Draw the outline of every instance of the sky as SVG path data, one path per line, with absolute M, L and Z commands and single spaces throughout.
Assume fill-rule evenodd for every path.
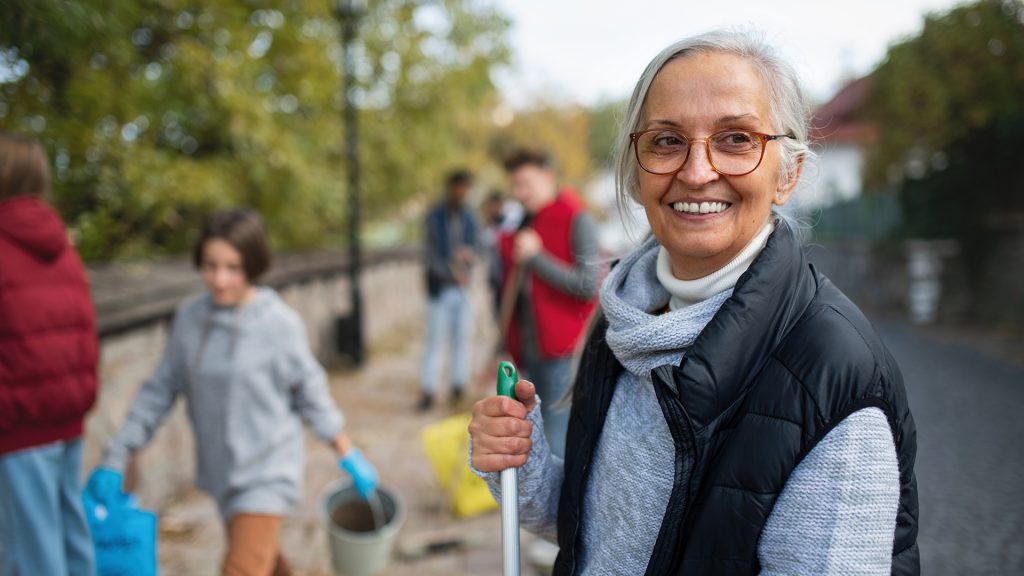
M 496 80 L 508 103 L 517 108 L 541 101 L 590 105 L 605 99 L 627 98 L 646 63 L 664 47 L 680 38 L 721 27 L 748 26 L 760 30 L 797 69 L 812 99 L 825 102 L 846 79 L 866 74 L 883 59 L 888 45 L 919 32 L 927 12 L 945 11 L 963 2 L 956 0 L 612 0 L 494 0 L 500 9 L 512 19 L 511 41 L 514 65 L 496 75 Z

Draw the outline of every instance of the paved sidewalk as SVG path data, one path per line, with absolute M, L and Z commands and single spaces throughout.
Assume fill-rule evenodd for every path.
M 423 415 L 414 410 L 419 398 L 420 335 L 415 332 L 395 336 L 393 340 L 377 346 L 365 368 L 358 371 L 331 374 L 331 391 L 346 415 L 354 439 L 379 469 L 384 484 L 400 492 L 409 513 L 398 543 L 411 543 L 430 533 L 467 535 L 474 543 L 463 548 L 414 559 L 394 559 L 384 575 L 473 575 L 501 573 L 500 515 L 496 511 L 469 519 L 455 519 L 447 510 L 424 453 L 419 434 L 424 426 L 456 412 L 442 398 L 433 411 Z M 198 576 L 217 574 L 224 547 L 223 529 L 211 499 L 194 491 L 160 511 L 159 555 L 162 574 Z M 332 450 L 311 437 L 307 442 L 306 497 L 299 510 L 283 523 L 282 544 L 286 556 L 299 575 L 330 576 L 329 555 L 319 504 L 324 488 L 340 476 Z M 468 396 L 474 399 L 493 392 L 489 382 Z M 473 402 L 467 400 L 462 408 L 467 411 Z M 531 537 L 523 532 L 524 545 Z

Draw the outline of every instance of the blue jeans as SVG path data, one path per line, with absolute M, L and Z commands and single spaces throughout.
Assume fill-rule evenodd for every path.
M 472 314 L 468 293 L 458 286 L 445 286 L 437 296 L 428 300 L 427 338 L 423 370 L 422 389 L 425 394 L 431 394 L 435 391 L 440 369 L 442 351 L 446 341 L 450 341 L 450 369 L 453 388 L 463 389 L 470 377 L 470 366 L 469 341 L 472 325 Z
M 0 576 L 29 575 L 79 575 L 90 576 L 95 574 L 93 547 L 83 509 L 80 478 L 83 444 L 81 438 L 26 449 L 0 456 Z
M 569 420 L 569 408 L 557 405 L 569 389 L 572 365 L 572 357 L 548 359 L 524 358 L 526 377 L 535 385 L 538 396 L 542 399 L 541 414 L 544 424 L 544 432 L 552 453 L 560 458 L 564 458 L 566 436 Z

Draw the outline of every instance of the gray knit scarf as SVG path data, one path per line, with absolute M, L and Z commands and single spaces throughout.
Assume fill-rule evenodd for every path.
M 630 372 L 649 381 L 652 368 L 670 363 L 678 364 L 681 358 L 680 351 L 690 347 L 724 302 L 731 296 L 733 289 L 729 288 L 701 302 L 685 307 L 659 314 L 668 304 L 670 295 L 657 278 L 656 266 L 659 247 L 657 240 L 653 236 L 613 268 L 601 289 L 600 298 L 602 309 L 609 323 L 606 336 L 607 343 L 618 360 Z

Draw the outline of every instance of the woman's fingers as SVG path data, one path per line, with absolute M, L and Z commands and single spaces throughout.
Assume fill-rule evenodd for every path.
M 497 437 L 512 437 L 529 438 L 532 433 L 532 425 L 531 421 L 508 417 L 492 417 L 482 416 L 479 418 L 472 420 L 469 427 L 469 431 L 472 436 L 480 434 L 484 434 Z
M 518 468 L 523 466 L 527 462 L 527 454 L 519 455 L 494 454 L 486 455 L 479 455 L 474 452 L 473 461 L 473 466 L 478 470 L 485 473 L 498 472 L 511 468 Z
M 492 436 L 485 434 L 479 434 L 474 440 L 474 454 L 479 452 L 484 455 L 492 454 L 507 455 L 527 455 L 532 445 L 532 441 L 528 438 L 510 436 L 508 437 Z
M 524 407 L 527 413 L 532 410 L 536 405 L 536 393 L 535 386 L 530 382 L 526 380 L 520 380 L 515 387 L 515 393 L 518 400 Z
M 503 417 L 507 416 L 522 419 L 526 419 L 528 410 L 522 402 L 503 396 L 494 396 L 478 402 L 474 406 L 473 412 L 474 420 L 477 416 L 498 417 Z
M 528 413 L 536 404 L 535 392 L 532 384 L 521 380 L 516 386 L 516 394 L 523 402 L 506 397 L 496 396 L 478 402 L 474 405 L 472 418 L 469 427 L 473 449 L 473 467 L 483 472 L 494 472 L 513 467 L 519 467 L 525 464 L 532 446 L 531 435 L 533 431 L 533 424 L 526 417 Z
M 529 452 L 532 447 L 532 442 L 529 438 L 517 437 L 499 437 L 481 433 L 473 435 L 473 467 L 483 472 L 496 472 L 509 468 L 522 466 L 526 463 Z

